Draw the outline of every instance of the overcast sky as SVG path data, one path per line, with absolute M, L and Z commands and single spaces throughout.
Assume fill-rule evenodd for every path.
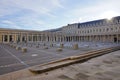
M 89 21 L 94 20 L 105 18 L 109 18 L 115 16 L 120 16 L 120 0 L 0 0 L 0 28 L 8 28 L 19 29 L 36 30 L 44 30 L 58 28 L 68 24 L 81 22 L 85 22 Z

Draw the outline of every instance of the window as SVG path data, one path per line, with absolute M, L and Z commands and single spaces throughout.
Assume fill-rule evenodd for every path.
M 119 19 L 117 21 L 119 24 Z
M 98 29 L 96 29 L 96 32 L 98 32 Z
M 92 32 L 92 30 L 89 31 Z
M 109 31 L 109 28 L 107 28 L 106 31 Z
M 113 30 L 113 28 L 110 29 Z
M 89 30 L 86 32 L 89 33 Z

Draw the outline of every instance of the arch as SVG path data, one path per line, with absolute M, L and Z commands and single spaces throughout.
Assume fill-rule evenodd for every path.
M 117 40 L 117 37 L 114 37 L 114 41 L 116 44 Z

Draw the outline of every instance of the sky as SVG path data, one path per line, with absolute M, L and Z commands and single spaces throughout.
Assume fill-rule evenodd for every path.
M 108 19 L 115 16 L 120 16 L 120 0 L 0 0 L 0 28 L 6 28 L 17 29 L 34 30 L 39 30 L 41 31 L 50 29 L 54 29 L 59 28 L 68 24 L 79 23 L 95 20 L 99 19 L 108 18 Z

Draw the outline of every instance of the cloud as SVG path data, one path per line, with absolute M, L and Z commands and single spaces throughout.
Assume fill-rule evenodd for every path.
M 0 7 L 0 15 L 1 19 L 0 20 L 3 18 L 4 21 L 1 22 L 5 24 L 4 25 L 8 26 L 8 25 L 15 28 L 19 28 L 24 27 L 24 29 L 30 29 L 28 28 L 33 29 L 33 28 L 35 29 L 40 28 L 38 29 L 42 28 L 41 29 L 46 27 L 50 25 L 48 24 L 51 22 L 46 22 L 49 21 L 49 17 L 50 19 L 55 18 L 57 17 L 57 16 L 53 14 L 54 10 L 58 9 L 59 8 L 64 8 L 60 1 L 60 0 L 34 0 L 36 1 L 30 0 L 1 0 L 0 3 L 1 4 Z M 10 18 L 8 17 L 13 16 Z M 7 17 L 8 21 L 6 19 Z M 5 17 L 5 21 L 4 19 Z M 46 19 L 47 21 L 45 21 Z M 19 27 L 20 26 L 22 27 Z
M 2 16 L 7 15 L 8 15 L 16 12 L 22 9 L 29 10 L 30 10 L 36 13 L 49 16 L 52 17 L 50 16 L 54 17 L 55 16 L 50 13 L 55 9 L 59 8 L 63 8 L 62 3 L 61 5 L 60 0 L 48 0 L 50 1 L 46 0 L 34 0 L 36 1 L 30 0 L 1 0 L 0 3 L 1 4 L 0 7 L 0 15 L 4 15 Z
M 20 9 L 11 2 L 11 0 L 0 0 L 0 17 L 2 17 L 8 15 L 13 15 L 11 14 L 15 13 L 20 10 Z
M 84 22 L 99 19 L 104 18 L 107 14 L 111 13 L 111 15 L 120 13 L 119 8 L 120 10 L 119 2 L 120 4 L 120 0 L 115 0 L 117 1 L 111 0 L 93 0 L 92 2 L 88 0 L 74 0 L 76 1 L 70 0 L 0 0 L 0 23 L 4 24 L 4 25 L 16 28 L 32 29 L 37 30 L 43 30 L 47 29 L 60 27 L 65 25 L 68 24 L 80 22 Z
M 7 20 L 3 20 L 5 21 L 2 21 L 2 23 L 9 24 L 15 24 L 12 22 Z
M 3 24 L 12 28 L 18 29 L 22 29 L 13 22 L 8 20 L 3 20 L 2 22 Z
M 95 4 L 93 0 L 93 3 L 82 6 L 82 9 L 81 6 L 77 5 L 74 9 L 67 10 L 67 12 L 64 16 L 68 18 L 69 18 L 69 22 L 84 22 L 94 20 L 106 18 L 105 16 L 102 16 L 107 13 L 109 14 L 113 14 L 114 13 L 113 17 L 114 16 L 118 16 L 118 13 L 120 13 L 120 11 L 117 9 L 120 9 L 119 2 L 120 4 L 120 0 L 115 0 L 117 1 L 112 0 L 98 1 L 100 0 L 96 1 Z M 115 15 L 116 13 L 117 15 Z M 111 13 L 108 13 L 109 12 Z M 74 20 L 76 21 L 73 21 Z

